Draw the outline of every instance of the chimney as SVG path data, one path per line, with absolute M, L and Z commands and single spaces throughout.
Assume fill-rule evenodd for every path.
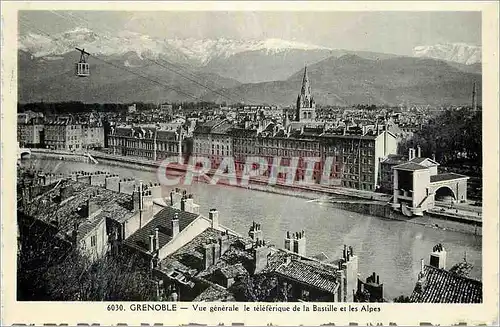
M 219 214 L 217 210 L 215 209 L 210 209 L 209 214 L 209 220 L 211 221 L 212 225 L 211 227 L 215 229 L 218 229 L 219 223 L 218 225 Z
M 179 226 L 179 222 L 178 213 L 175 213 L 173 218 L 171 222 L 172 226 L 172 238 L 174 238 L 178 235 L 180 230 Z
M 254 253 L 254 257 L 255 267 L 254 274 L 258 274 L 259 273 L 267 266 L 268 262 L 268 257 L 270 253 L 269 247 L 267 246 L 263 240 L 258 240 L 255 244 Z
M 161 185 L 158 183 L 150 183 L 150 189 L 152 196 L 153 199 L 157 199 L 162 198 L 162 196 Z
M 306 254 L 306 242 L 305 233 L 305 231 L 298 232 L 293 235 L 293 252 L 296 253 L 301 256 L 305 256 Z
M 427 283 L 427 281 L 424 272 L 424 267 L 425 267 L 424 263 L 424 259 L 421 259 L 421 270 L 418 276 L 418 280 L 416 284 L 416 291 L 421 292 L 422 292 L 425 290 Z
M 220 237 L 219 238 L 220 256 L 224 255 L 224 254 L 229 248 L 229 235 L 227 232 L 223 232 L 222 236 Z
M 95 195 L 91 195 L 89 199 L 87 199 L 87 218 L 90 219 L 92 218 L 100 212 L 101 210 L 99 206 L 96 202 Z
M 181 203 L 181 210 L 187 212 L 193 213 L 194 201 L 191 194 L 190 196 L 184 197 L 182 198 Z
M 180 210 L 182 211 L 186 211 L 186 198 L 183 196 L 181 200 Z
M 434 245 L 433 251 L 430 256 L 430 265 L 436 268 L 441 269 L 446 269 L 446 261 L 447 253 L 442 245 L 443 244 L 439 244 L 435 246 Z
M 143 203 L 142 199 L 143 193 L 143 186 L 141 181 L 140 184 L 138 187 L 134 187 L 134 190 L 132 195 L 133 201 L 133 207 L 134 211 L 139 211 L 143 209 Z
M 210 239 L 207 243 L 203 244 L 204 251 L 203 253 L 204 269 L 206 269 L 212 265 L 213 263 L 213 244 Z
M 418 144 L 417 149 L 417 158 L 421 158 L 421 148 Z
M 151 252 L 151 253 L 155 251 L 155 238 L 154 234 L 150 234 L 149 237 L 149 252 Z
M 289 230 L 288 232 L 287 230 L 284 243 L 285 249 L 285 250 L 292 251 L 291 246 L 291 242 L 292 242 L 290 234 Z
M 257 223 L 254 221 L 251 226 L 249 232 L 249 237 L 255 242 L 260 241 L 258 240 L 263 240 L 263 234 L 261 229 L 261 225 Z
M 217 263 L 221 255 L 221 249 L 220 245 L 222 245 L 216 240 L 211 238 L 213 253 L 213 264 Z
M 408 159 L 408 161 L 410 161 L 414 159 L 414 148 L 409 148 Z
M 157 226 L 155 229 L 155 249 L 158 250 L 160 249 L 159 234 L 159 229 Z

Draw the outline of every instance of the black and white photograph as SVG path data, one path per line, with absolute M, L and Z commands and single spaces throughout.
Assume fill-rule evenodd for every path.
M 483 110 L 482 12 L 476 11 L 290 11 L 277 11 L 171 11 L 150 9 L 146 11 L 94 10 L 19 10 L 17 17 L 17 166 L 16 209 L 17 237 L 16 301 L 132 302 L 126 310 L 146 311 L 186 302 L 257 302 L 261 303 L 322 302 L 315 307 L 321 315 L 333 308 L 327 303 L 402 303 L 479 304 L 484 302 L 483 215 L 483 119 L 489 119 Z

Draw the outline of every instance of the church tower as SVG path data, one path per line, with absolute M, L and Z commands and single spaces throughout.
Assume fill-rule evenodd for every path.
M 296 117 L 296 121 L 304 122 L 308 122 L 316 120 L 316 114 L 315 110 L 316 108 L 314 100 L 312 96 L 310 82 L 307 73 L 307 67 L 305 67 L 304 72 L 301 89 L 297 99 Z

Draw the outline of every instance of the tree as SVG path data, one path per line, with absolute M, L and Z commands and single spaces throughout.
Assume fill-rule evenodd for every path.
M 463 261 L 456 264 L 449 270 L 450 272 L 460 276 L 468 278 L 471 270 L 473 269 L 473 265 L 467 262 L 465 256 Z
M 25 215 L 22 211 L 18 211 L 18 224 L 19 232 L 18 243 L 17 296 L 18 300 L 23 300 L 104 301 L 147 301 L 156 300 L 156 285 L 148 272 L 142 269 L 138 258 L 134 256 L 127 256 L 118 254 L 114 256 L 105 256 L 93 261 L 76 250 L 72 244 L 58 236 L 58 231 L 56 227 Z
M 151 301 L 156 300 L 156 285 L 146 272 L 136 268 L 135 258 L 126 259 L 120 256 L 116 257 L 106 256 L 92 262 L 85 257 L 75 252 L 62 263 L 49 268 L 46 274 L 46 280 L 48 284 L 48 291 L 52 300 L 75 301 Z
M 407 153 L 408 148 L 419 146 L 421 147 L 423 156 L 431 157 L 434 153 L 437 161 L 444 165 L 458 163 L 467 161 L 478 167 L 482 166 L 482 123 L 481 112 L 473 111 L 469 108 L 448 109 L 431 119 L 418 131 L 409 139 L 402 142 L 399 149 L 399 153 Z
M 238 277 L 233 285 L 228 289 L 233 295 L 236 301 L 243 302 L 259 302 L 263 301 L 270 302 L 277 301 L 278 299 L 276 292 L 277 281 L 273 277 L 262 275 L 257 275 L 253 276 L 242 276 Z
M 410 298 L 407 296 L 401 295 L 393 300 L 395 301 L 393 302 L 398 303 L 410 303 Z

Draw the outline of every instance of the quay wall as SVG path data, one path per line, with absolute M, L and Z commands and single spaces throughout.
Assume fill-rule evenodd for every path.
M 393 210 L 390 205 L 383 203 L 368 203 L 361 201 L 334 201 L 336 200 L 327 202 L 331 205 L 336 208 L 348 211 L 394 220 L 403 221 L 424 226 L 440 229 L 450 230 L 460 232 L 478 235 L 478 236 L 482 235 L 482 222 L 473 221 L 463 217 L 455 217 L 455 219 L 451 219 L 445 215 L 431 214 L 426 213 L 422 216 L 407 217 L 400 213 Z
M 83 162 L 87 163 L 89 162 L 89 158 L 83 155 L 69 152 L 59 151 L 49 151 L 45 149 L 31 149 L 31 156 L 35 158 L 46 158 L 62 160 L 71 161 Z

